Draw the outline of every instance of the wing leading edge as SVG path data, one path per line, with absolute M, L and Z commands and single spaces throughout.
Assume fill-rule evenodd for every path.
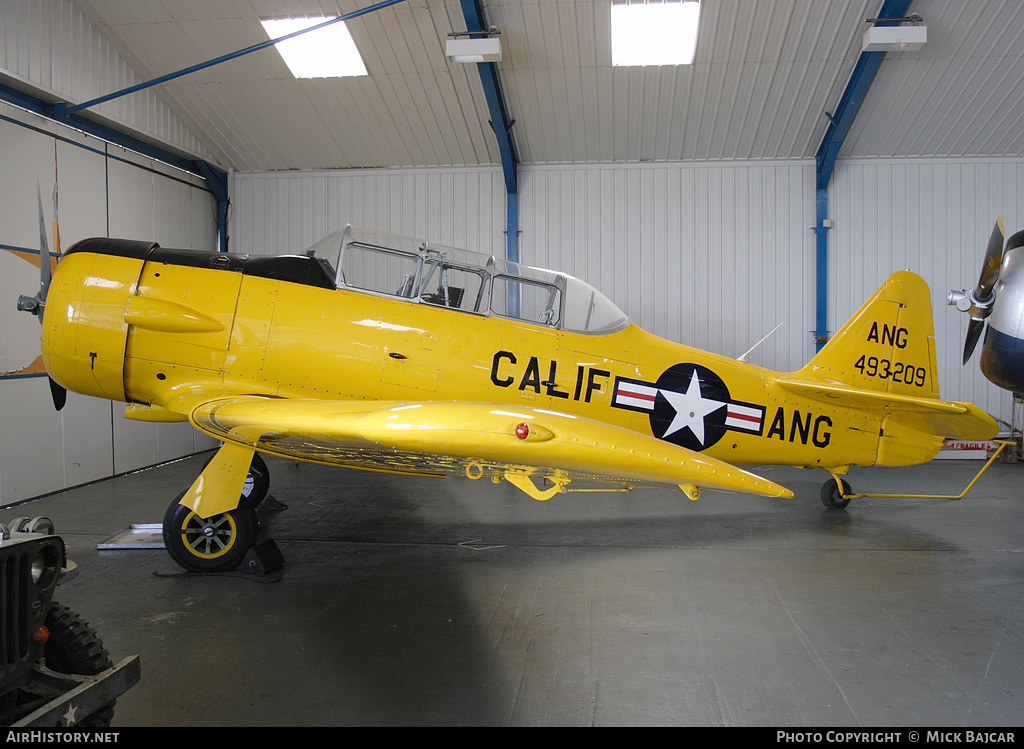
M 782 497 L 793 497 L 789 489 L 716 459 L 620 427 L 548 410 L 490 403 L 448 402 L 409 403 L 279 399 L 260 396 L 241 396 L 208 401 L 192 409 L 189 419 L 197 429 L 217 439 L 270 454 L 333 465 L 395 473 L 437 476 L 459 474 L 475 479 L 486 476 L 497 482 L 504 478 L 536 499 L 546 499 L 573 481 L 623 489 L 642 486 L 675 484 L 695 500 L 701 487 Z M 536 482 L 546 478 L 552 485 L 541 490 Z

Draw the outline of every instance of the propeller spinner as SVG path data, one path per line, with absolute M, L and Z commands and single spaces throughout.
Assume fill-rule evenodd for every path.
M 36 316 L 42 325 L 47 295 L 51 279 L 51 269 L 50 256 L 41 199 L 41 193 L 37 185 L 39 215 L 40 245 L 40 288 L 35 296 L 20 295 L 17 302 L 17 310 L 28 312 Z M 67 393 L 66 389 L 51 378 L 48 379 L 55 410 L 60 411 L 66 403 Z
M 967 363 L 971 357 L 985 327 L 985 320 L 991 313 L 995 297 L 995 287 L 998 280 L 1004 252 L 1005 229 L 1002 217 L 999 217 L 988 242 L 982 269 L 976 288 L 972 291 L 962 290 L 951 290 L 947 299 L 949 305 L 956 306 L 958 310 L 969 313 L 970 319 L 963 354 L 963 364 Z

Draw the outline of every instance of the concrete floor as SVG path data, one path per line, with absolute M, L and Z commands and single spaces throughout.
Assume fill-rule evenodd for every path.
M 271 460 L 271 494 L 289 508 L 261 514 L 264 535 L 275 538 L 287 561 L 277 577 L 184 576 L 163 551 L 101 551 L 95 544 L 132 523 L 160 523 L 165 507 L 198 474 L 205 455 L 6 509 L 1 517 L 48 514 L 66 540 L 82 574 L 57 594 L 95 626 L 115 660 L 140 653 L 143 680 L 117 702 L 115 726 L 335 725 L 1019 726 L 1024 723 L 1024 465 L 996 464 L 963 501 L 860 499 L 844 511 L 825 511 L 817 497 L 825 472 L 774 468 L 755 469 L 796 491 L 796 500 L 707 493 L 695 503 L 679 492 L 640 491 L 630 494 L 565 494 L 540 504 L 506 484 L 394 477 Z M 958 493 L 981 465 L 973 461 L 944 461 L 911 470 L 854 469 L 850 481 L 858 491 Z

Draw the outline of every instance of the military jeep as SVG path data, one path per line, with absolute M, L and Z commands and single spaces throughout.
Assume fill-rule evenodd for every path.
M 12 727 L 48 727 L 57 728 L 110 726 L 116 699 L 140 679 L 139 656 L 131 656 L 114 665 L 98 636 L 77 613 L 53 600 L 56 587 L 78 575 L 78 567 L 67 558 L 64 540 L 55 534 L 52 522 L 45 517 L 23 518 L 0 524 L 0 725 Z

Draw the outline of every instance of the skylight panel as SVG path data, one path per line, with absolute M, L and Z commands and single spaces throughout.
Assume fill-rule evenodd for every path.
M 343 20 L 321 29 L 304 34 L 274 45 L 296 78 L 319 78 L 360 76 L 367 75 L 367 69 Z M 330 20 L 331 17 L 260 20 L 270 38 L 274 39 L 296 31 L 318 25 Z
M 611 11 L 612 61 L 614 66 L 686 65 L 692 63 L 695 51 L 700 7 L 699 1 L 670 2 L 654 2 L 646 4 L 612 4 Z

